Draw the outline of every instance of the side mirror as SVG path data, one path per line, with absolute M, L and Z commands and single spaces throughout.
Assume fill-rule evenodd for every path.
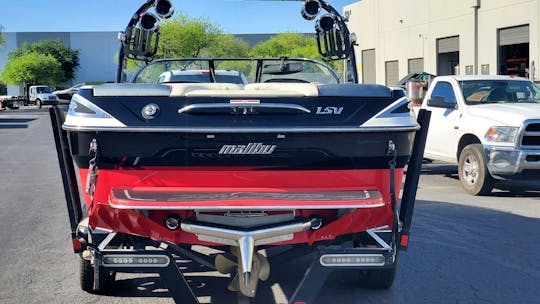
M 432 96 L 428 99 L 427 104 L 429 106 L 443 108 L 452 109 L 456 109 L 457 105 L 456 103 L 450 103 L 446 102 L 444 97 L 442 96 Z

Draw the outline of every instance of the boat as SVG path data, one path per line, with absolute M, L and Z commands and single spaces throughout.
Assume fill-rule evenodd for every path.
M 408 201 L 398 204 L 404 171 L 413 154 L 421 155 L 422 138 L 415 138 L 421 128 L 402 89 L 370 84 L 347 83 L 327 64 L 312 59 L 284 58 L 191 58 L 151 60 L 126 83 L 121 60 L 118 83 L 81 87 L 72 99 L 65 117 L 58 108 L 50 110 L 62 170 L 75 252 L 80 253 L 84 280 L 82 289 L 91 292 L 101 292 L 115 272 L 149 271 L 175 267 L 173 254 L 187 256 L 221 272 L 236 274 L 228 288 L 247 297 L 255 297 L 258 282 L 270 276 L 271 259 L 260 251 L 271 247 L 312 248 L 317 257 L 312 267 L 361 269 L 371 276 L 371 286 L 389 287 L 394 279 L 399 248 L 407 245 L 408 234 L 402 224 L 409 225 L 419 171 L 412 169 Z M 319 19 L 318 26 L 320 52 L 334 58 L 351 58 L 349 35 L 339 14 L 325 1 L 307 0 L 302 14 L 313 20 L 322 8 L 330 12 Z M 155 26 L 141 24 L 150 8 L 162 10 L 158 15 L 167 18 L 172 8 L 163 10 L 166 0 L 146 2 L 137 13 L 141 20 L 128 26 L 121 53 L 125 58 L 152 57 L 152 51 L 135 45 L 128 36 L 157 30 Z M 204 256 L 190 249 L 194 244 L 224 251 L 213 257 Z M 248 83 L 219 81 L 216 75 L 236 75 Z M 158 77 L 164 73 L 183 76 L 180 80 Z M 342 42 L 328 39 L 328 35 L 342 38 Z M 295 298 L 303 298 L 300 286 Z M 409 215 L 400 219 L 399 210 Z

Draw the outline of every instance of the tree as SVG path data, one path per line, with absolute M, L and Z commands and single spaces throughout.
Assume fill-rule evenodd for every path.
M 12 58 L 10 58 L 3 71 L 0 75 L 0 79 L 3 83 L 11 85 L 28 84 L 26 85 L 37 84 L 54 85 L 64 78 L 60 63 L 52 56 L 31 52 Z
M 340 73 L 343 71 L 343 60 L 333 61 L 329 61 L 321 56 L 318 50 L 316 38 L 302 34 L 293 32 L 287 32 L 285 33 L 281 33 L 269 39 L 254 46 L 252 50 L 252 55 L 259 57 L 279 57 L 283 56 L 292 57 L 300 57 L 314 59 L 326 62 L 330 66 Z
M 48 40 L 46 41 L 41 41 L 30 44 L 23 44 L 22 48 L 17 49 L 10 53 L 7 58 L 12 59 L 30 53 L 39 53 L 45 55 L 50 55 L 56 59 L 60 63 L 63 76 L 58 82 L 64 82 L 69 81 L 75 78 L 75 73 L 80 64 L 79 63 L 79 50 L 73 50 L 64 45 L 60 40 Z
M 268 39 L 267 41 L 260 43 L 253 47 L 252 52 L 254 56 L 263 57 L 278 57 L 282 56 L 293 57 L 304 57 L 322 60 L 322 56 L 318 52 L 316 39 L 299 33 L 291 32 L 287 32 L 285 33 L 281 33 Z
M 160 43 L 157 56 L 166 58 L 179 57 L 197 57 L 201 54 L 202 50 L 216 43 L 219 37 L 222 33 L 221 29 L 206 19 L 202 18 L 192 18 L 180 13 L 177 17 L 163 24 L 161 31 Z
M 248 57 L 250 53 L 250 48 L 247 42 L 246 42 L 240 38 L 236 38 L 231 34 L 223 34 L 218 37 L 214 43 L 203 50 L 202 55 L 208 57 Z
M 224 34 L 218 25 L 214 24 L 208 20 L 203 18 L 195 18 L 189 17 L 180 13 L 177 17 L 163 24 L 161 28 L 161 33 L 157 56 L 159 58 L 190 57 L 246 57 L 249 53 L 249 47 L 247 43 L 240 39 L 230 34 Z

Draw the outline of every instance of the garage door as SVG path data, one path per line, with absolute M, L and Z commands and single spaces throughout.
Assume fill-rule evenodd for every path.
M 525 43 L 529 43 L 529 25 L 524 25 L 526 26 L 521 26 L 509 28 L 501 29 L 499 31 L 499 45 L 501 46 L 519 44 Z
M 440 53 L 445 53 L 458 52 L 459 50 L 459 36 L 455 36 L 453 37 L 443 38 L 437 39 L 437 51 L 440 55 Z
M 424 70 L 424 62 L 423 58 L 417 58 L 413 59 L 409 59 L 408 64 L 408 73 L 423 72 Z
M 385 62 L 385 73 L 386 84 L 387 86 L 391 86 L 396 85 L 399 79 L 399 65 L 398 61 L 389 61 Z
M 363 83 L 376 83 L 376 68 L 375 53 L 375 49 L 370 49 L 372 50 L 366 50 L 362 51 L 362 71 Z

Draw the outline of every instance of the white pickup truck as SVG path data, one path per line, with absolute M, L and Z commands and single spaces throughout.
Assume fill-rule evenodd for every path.
M 540 89 L 527 79 L 508 76 L 475 76 L 443 76 L 435 78 L 427 92 L 421 107 L 432 111 L 425 152 L 425 158 L 458 164 L 459 179 L 466 192 L 475 195 L 490 194 L 497 179 L 540 178 Z

